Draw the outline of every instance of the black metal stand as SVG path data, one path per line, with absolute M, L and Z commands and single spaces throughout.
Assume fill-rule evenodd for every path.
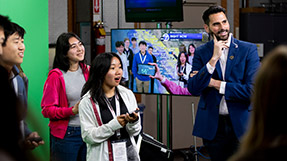
M 194 142 L 194 155 L 193 153 L 195 160 L 196 161 L 198 161 L 198 156 L 197 143 L 196 136 L 193 136 Z M 194 126 L 195 120 L 195 111 L 194 102 L 192 102 L 192 109 L 191 107 L 192 111 L 192 123 Z

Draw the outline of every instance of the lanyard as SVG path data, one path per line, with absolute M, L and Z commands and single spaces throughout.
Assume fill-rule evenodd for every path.
M 95 115 L 99 126 L 102 126 L 103 123 L 102 122 L 99 115 L 98 111 L 94 102 L 92 98 L 90 96 L 90 100 L 92 104 L 94 111 L 94 113 Z M 112 148 L 110 140 L 108 140 L 108 145 L 109 157 L 109 161 L 113 161 L 112 150 Z
M 108 108 L 113 116 L 113 118 L 115 118 L 120 115 L 120 111 L 119 98 L 117 93 L 115 93 L 115 97 L 116 109 L 116 113 L 114 110 L 111 104 L 108 100 L 106 96 L 105 99 L 105 101 L 108 107 Z M 116 129 L 116 135 L 119 139 L 121 137 L 120 130 L 119 128 L 117 131 Z
M 185 66 L 181 67 L 183 66 L 180 66 L 180 72 L 184 72 Z
M 125 50 L 125 52 L 127 56 L 128 58 L 130 54 L 129 50 Z
M 146 53 L 143 60 L 142 59 L 142 54 L 140 52 L 140 59 L 142 64 L 144 64 L 144 63 L 146 59 Z

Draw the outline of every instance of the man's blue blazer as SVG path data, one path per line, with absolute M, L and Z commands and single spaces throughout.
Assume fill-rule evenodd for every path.
M 250 111 L 250 99 L 253 89 L 254 77 L 260 65 L 257 49 L 256 45 L 246 42 L 238 40 L 232 37 L 226 64 L 225 78 L 226 84 L 225 93 L 225 97 L 229 113 L 235 134 L 239 138 L 242 136 L 246 129 Z M 196 49 L 193 61 L 192 68 L 193 71 L 199 71 L 197 74 L 188 80 L 188 90 L 193 95 L 200 95 L 200 99 L 198 106 L 195 123 L 193 131 L 193 135 L 209 140 L 211 140 L 215 137 L 218 126 L 219 112 L 219 106 L 223 95 L 219 93 L 219 91 L 214 88 L 208 86 L 211 78 L 218 80 L 223 80 L 222 73 L 219 61 L 217 62 L 215 70 L 213 74 L 208 73 L 206 66 L 213 54 L 214 44 L 213 40 L 201 46 Z

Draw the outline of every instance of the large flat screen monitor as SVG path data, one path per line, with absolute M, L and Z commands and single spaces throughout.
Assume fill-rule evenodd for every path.
M 179 21 L 183 21 L 183 11 L 182 0 L 125 0 L 125 14 L 126 22 L 166 22 Z
M 179 47 L 183 45 L 185 46 L 187 51 L 190 44 L 193 44 L 197 47 L 203 44 L 208 41 L 208 35 L 203 28 L 191 28 L 189 29 L 111 29 L 111 48 L 112 52 L 117 52 L 115 45 L 116 41 L 124 41 L 125 38 L 127 38 L 131 41 L 132 38 L 136 38 L 137 44 L 137 48 L 139 47 L 138 43 L 141 41 L 146 41 L 147 45 L 146 51 L 150 45 L 153 49 L 152 55 L 154 55 L 158 66 L 162 75 L 171 81 L 172 81 L 179 85 L 182 85 L 177 73 L 177 69 L 179 51 Z M 128 87 L 135 93 L 156 94 L 171 94 L 165 88 L 158 80 L 151 81 L 150 79 L 148 82 L 148 91 L 138 92 L 136 84 L 136 80 L 130 78 Z M 132 48 L 132 43 L 130 43 L 130 48 Z M 134 52 L 134 59 L 136 54 L 139 54 Z

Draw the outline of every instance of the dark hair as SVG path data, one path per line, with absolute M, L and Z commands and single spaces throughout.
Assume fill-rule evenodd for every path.
M 249 125 L 249 130 L 247 130 L 243 138 L 240 147 L 237 152 L 238 153 L 232 157 L 237 158 L 244 156 L 250 152 L 252 153 L 255 150 L 268 148 L 275 147 L 286 146 L 287 134 L 286 120 L 287 122 L 286 111 L 286 107 L 285 107 L 287 92 L 286 94 L 287 86 L 286 82 L 287 80 L 287 45 L 281 45 L 273 49 L 272 49 L 262 61 L 262 65 L 257 73 L 255 80 L 254 87 L 254 92 L 251 99 L 253 110 L 251 114 Z
M 139 43 L 139 47 L 141 44 L 147 46 L 147 43 L 144 41 L 140 41 Z
M 124 42 L 122 41 L 117 41 L 115 44 L 116 47 L 124 46 Z
M 151 49 L 149 48 L 153 49 L 155 49 L 151 46 L 149 46 L 148 49 Z
M 225 15 L 225 9 L 223 7 L 219 6 L 211 6 L 206 10 L 205 10 L 202 16 L 202 18 L 205 24 L 208 25 L 209 25 L 210 19 L 209 21 L 209 17 L 211 14 L 220 13 L 218 12 L 223 12 Z
M 137 40 L 134 36 L 133 38 L 132 36 L 131 41 L 137 41 Z
M 10 19 L 6 16 L 4 16 L 0 15 L 0 29 L 6 30 L 4 29 L 8 30 L 11 30 L 11 23 Z
M 102 87 L 105 77 L 109 70 L 111 65 L 112 58 L 114 57 L 118 58 L 121 64 L 122 64 L 122 62 L 120 58 L 117 54 L 110 52 L 106 53 L 103 53 L 96 56 L 91 65 L 89 78 L 85 84 L 82 90 L 81 95 L 82 96 L 88 92 L 89 90 L 91 95 L 91 96 L 94 101 L 99 103 L 100 105 L 105 104 L 104 100 L 105 96 L 105 94 L 102 88 Z
M 179 47 L 179 52 L 185 52 L 186 54 L 186 46 L 183 44 L 182 43 Z
M 196 48 L 195 44 L 191 43 L 190 45 L 189 43 L 188 50 L 188 55 L 192 55 L 191 54 L 189 50 L 190 46 L 191 46 L 195 49 Z
M 67 56 L 68 50 L 69 52 L 70 46 L 69 39 L 73 37 L 74 37 L 80 41 L 81 42 L 82 42 L 81 40 L 76 34 L 72 33 L 68 32 L 70 33 L 62 33 L 58 38 L 56 44 L 56 51 L 52 69 L 58 68 L 66 72 L 70 67 L 69 59 Z M 82 65 L 83 66 L 85 59 L 84 60 L 79 62 L 81 66 Z
M 3 46 L 7 45 L 6 44 L 6 42 L 9 37 L 10 36 L 14 34 L 15 33 L 16 33 L 22 38 L 24 38 L 25 33 L 26 33 L 25 29 L 18 25 L 18 24 L 11 22 L 11 27 L 10 29 L 6 29 L 5 27 L 4 31 L 5 35 L 5 39 L 3 43 Z
M 179 53 L 178 57 L 177 66 L 179 67 L 181 64 L 180 58 L 181 54 L 184 54 L 186 58 L 186 63 L 190 63 L 188 61 L 188 55 L 184 52 L 183 51 Z

